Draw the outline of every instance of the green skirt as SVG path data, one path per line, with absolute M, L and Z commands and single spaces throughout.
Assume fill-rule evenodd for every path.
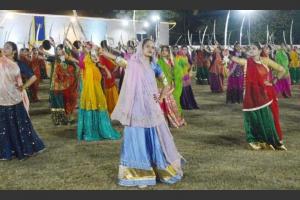
M 196 76 L 197 80 L 197 84 L 208 84 L 208 69 L 206 67 L 202 67 L 198 66 L 197 69 Z
M 116 140 L 121 139 L 121 135 L 118 131 L 113 128 L 108 112 L 106 109 L 100 110 L 87 110 L 79 108 L 78 111 L 77 133 L 77 137 L 78 141 L 90 141 L 111 140 Z M 80 80 L 80 94 L 82 91 L 82 80 Z
M 65 125 L 69 122 L 68 121 L 65 110 L 64 105 L 63 91 L 54 91 L 52 90 L 50 91 L 49 100 L 51 112 L 51 118 L 54 124 L 57 125 Z
M 298 68 L 291 68 L 293 67 L 289 68 L 291 79 L 292 84 L 300 83 L 300 70 L 299 66 Z
M 274 122 L 271 110 L 270 110 L 269 106 L 253 111 L 244 111 L 244 126 L 246 133 L 246 139 L 248 143 L 257 142 L 265 142 L 265 143 L 273 145 L 275 147 L 277 147 L 281 145 L 277 133 L 274 123 Z
M 182 109 L 180 101 L 181 93 L 182 95 L 183 86 L 182 82 L 177 82 L 179 83 L 175 83 L 175 87 L 173 93 L 174 99 L 175 99 L 178 110 L 179 113 L 182 114 Z
M 78 114 L 78 116 L 77 137 L 79 141 L 85 140 L 86 141 L 112 140 L 117 140 L 121 138 L 121 134 L 112 127 L 112 124 L 108 113 L 107 110 L 100 111 L 98 110 L 92 110 L 86 111 L 88 110 L 79 109 Z

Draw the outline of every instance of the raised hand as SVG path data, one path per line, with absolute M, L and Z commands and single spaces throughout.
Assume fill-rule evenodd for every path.
M 224 49 L 222 53 L 222 54 L 224 57 L 228 57 L 229 55 L 229 50 L 228 49 Z
M 50 41 L 54 43 L 54 41 L 53 37 L 50 36 Z
M 98 63 L 99 61 L 98 57 L 94 55 L 91 55 L 92 60 L 94 63 Z
M 111 72 L 109 71 L 107 71 L 107 78 L 110 79 L 112 78 Z

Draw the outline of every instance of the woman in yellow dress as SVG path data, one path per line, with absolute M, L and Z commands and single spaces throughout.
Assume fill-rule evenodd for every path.
M 99 61 L 97 57 L 96 52 L 92 44 L 86 43 L 83 48 L 83 52 L 80 53 L 79 58 L 79 64 L 81 68 L 80 100 L 79 110 L 78 115 L 78 119 L 77 136 L 79 141 L 85 140 L 86 141 L 95 141 L 107 139 L 120 139 L 121 135 L 112 126 L 110 118 L 107 109 L 107 104 L 105 96 L 102 89 L 101 83 L 102 77 L 100 71 L 97 67 L 98 64 L 99 67 Z
M 291 58 L 290 65 L 290 73 L 292 81 L 292 84 L 295 84 L 300 82 L 300 65 L 299 56 L 297 51 L 297 47 L 294 47 L 290 52 L 290 60 Z

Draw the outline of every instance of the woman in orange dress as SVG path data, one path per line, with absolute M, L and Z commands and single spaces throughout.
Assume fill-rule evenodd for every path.
M 102 73 L 104 81 L 103 83 L 104 93 L 106 98 L 107 104 L 107 109 L 109 113 L 110 116 L 112 113 L 117 103 L 119 95 L 118 93 L 118 89 L 115 81 L 115 77 L 114 72 L 117 68 L 115 62 L 101 55 L 99 57 L 99 62 L 102 67 L 101 69 L 101 73 Z M 102 41 L 101 43 L 101 47 L 105 50 L 103 51 L 108 51 L 108 49 L 107 45 L 105 41 Z

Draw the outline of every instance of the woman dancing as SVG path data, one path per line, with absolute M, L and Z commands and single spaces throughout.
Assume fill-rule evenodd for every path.
M 125 58 L 128 62 L 129 61 L 131 57 L 134 53 L 134 48 L 133 43 L 132 45 L 129 41 L 128 43 L 128 46 L 125 53 L 124 54 L 124 60 Z M 124 78 L 125 74 L 125 69 L 121 67 L 119 68 L 120 72 L 119 88 L 119 92 L 120 92 Z
M 211 65 L 209 68 L 209 80 L 211 91 L 214 93 L 222 93 L 224 90 L 224 67 L 222 58 L 221 54 L 221 50 L 219 46 L 217 46 L 214 50 Z
M 181 126 L 185 125 L 185 121 L 182 116 L 182 112 L 179 111 L 178 108 L 180 104 L 178 106 L 174 98 L 173 93 L 175 87 L 174 82 L 173 66 L 174 66 L 171 52 L 169 46 L 162 46 L 161 49 L 161 56 L 158 60 L 157 63 L 160 67 L 166 78 L 168 82 L 168 92 L 166 96 L 161 103 L 161 106 L 167 120 L 171 125 L 177 128 L 181 127 Z M 164 88 L 162 81 L 158 81 L 158 86 L 160 91 Z
M 196 76 L 197 80 L 197 84 L 203 85 L 204 84 L 208 84 L 208 68 L 206 66 L 206 53 L 203 46 L 201 45 L 200 49 L 196 50 L 196 54 L 194 63 L 197 68 Z
M 116 140 L 121 138 L 120 133 L 115 130 L 112 126 L 107 109 L 107 104 L 105 96 L 102 89 L 101 82 L 102 77 L 97 65 L 101 67 L 99 64 L 98 53 L 95 47 L 90 43 L 88 42 L 83 45 L 83 56 L 80 57 L 81 78 L 80 85 L 80 102 L 78 114 L 78 118 L 77 137 L 79 141 L 97 141 L 107 139 Z
M 277 81 L 275 85 L 275 89 L 277 93 L 278 96 L 281 97 L 288 98 L 292 96 L 291 93 L 291 80 L 288 65 L 289 67 L 289 60 L 288 56 L 285 51 L 285 47 L 283 43 L 280 48 L 276 50 L 275 59 L 276 62 L 284 67 L 286 72 L 284 78 L 281 79 Z
M 77 103 L 77 99 L 78 93 L 77 94 L 78 80 L 78 76 L 76 64 L 75 64 L 73 59 L 66 54 L 64 50 L 64 46 L 61 44 L 56 47 L 56 53 L 55 57 L 48 57 L 47 61 L 50 61 L 52 65 L 50 80 L 50 97 L 49 97 L 51 112 L 51 116 L 52 120 L 55 125 L 62 125 L 71 124 L 72 120 L 71 117 L 76 107 Z
M 300 63 L 299 56 L 297 51 L 297 47 L 295 45 L 293 48 L 291 44 L 290 57 L 290 64 L 289 69 L 291 77 L 292 84 L 298 84 L 300 81 Z
M 283 138 L 283 134 L 281 129 L 279 115 L 279 106 L 278 99 L 276 91 L 275 86 L 278 82 L 279 81 L 285 78 L 286 72 L 285 70 L 285 72 L 281 79 L 276 78 L 277 75 L 278 77 L 278 71 L 275 70 L 275 72 L 271 67 L 271 70 L 269 70 L 268 77 L 268 79 L 270 83 L 266 85 L 267 93 L 269 100 L 272 100 L 272 104 L 271 102 L 270 106 L 273 116 L 273 118 L 276 130 L 281 143 L 282 143 Z M 267 60 L 270 60 L 269 54 L 270 56 L 270 51 L 271 47 L 269 45 L 265 45 L 262 50 L 261 57 L 263 59 L 269 61 Z
M 16 62 L 17 58 L 17 46 L 12 42 L 6 42 L 3 50 L 3 54 L 0 58 L 0 133 L 0 160 L 11 160 L 14 156 L 21 160 L 40 152 L 45 148 L 44 144 L 33 127 L 27 111 L 23 103 L 23 97 L 26 86 L 28 88 L 28 83 L 23 85 L 19 66 Z
M 104 91 L 105 97 L 106 95 L 107 109 L 110 115 L 112 113 L 118 100 L 118 89 L 115 80 L 115 76 L 114 72 L 117 68 L 116 64 L 111 60 L 101 55 L 99 57 L 99 61 L 101 66 L 101 70 L 104 80 L 103 85 Z M 105 40 L 101 42 L 101 46 L 104 51 L 109 51 L 106 41 L 107 40 Z
M 175 64 L 176 68 L 181 68 L 181 70 L 174 70 L 174 73 L 179 73 L 174 76 L 182 76 L 182 85 L 183 83 L 182 92 L 180 98 L 180 103 L 183 109 L 191 110 L 192 109 L 199 109 L 199 108 L 195 99 L 191 85 L 192 84 L 191 79 L 191 67 L 189 59 L 187 46 L 183 46 L 181 50 L 178 54 L 175 59 Z
M 228 67 L 229 71 L 227 87 L 226 99 L 226 103 L 233 103 L 231 104 L 238 103 L 242 103 L 243 99 L 243 82 L 244 78 L 243 71 L 243 67 L 239 65 L 239 64 L 235 62 L 231 62 Z M 234 50 L 232 54 L 237 57 L 241 57 L 241 49 L 239 44 L 238 43 L 234 45 Z
M 148 185 L 155 185 L 157 180 L 165 183 L 172 184 L 177 182 L 183 177 L 182 166 L 184 160 L 177 150 L 171 134 L 159 104 L 159 102 L 164 98 L 167 91 L 167 81 L 158 65 L 152 62 L 154 51 L 154 42 L 149 39 L 144 39 L 138 47 L 136 52 L 127 64 L 126 60 L 103 51 L 102 55 L 114 59 L 120 66 L 125 67 L 127 66 L 123 84 L 120 94 L 119 100 L 112 115 L 112 119 L 120 121 L 125 126 L 124 133 L 124 138 L 122 146 L 118 178 L 120 185 L 127 186 L 134 186 L 145 187 Z M 159 96 L 155 76 L 163 80 L 165 86 Z
M 39 55 L 38 49 L 37 48 L 33 48 L 32 50 L 32 54 L 30 62 L 30 65 L 34 73 L 37 78 L 37 79 L 34 83 L 30 88 L 32 93 L 32 102 L 38 102 L 40 101 L 38 97 L 39 87 L 39 85 L 42 79 L 41 73 L 42 69 L 45 69 L 45 64 L 46 66 L 44 59 L 42 59 Z
M 245 75 L 244 84 L 244 88 L 245 92 L 243 105 L 244 121 L 244 126 L 245 128 L 247 141 L 252 149 L 257 150 L 263 149 L 282 150 L 286 150 L 286 149 L 279 139 L 270 107 L 273 101 L 269 97 L 269 95 L 272 91 L 272 80 L 269 79 L 269 67 L 278 72 L 278 79 L 282 78 L 285 72 L 284 68 L 267 57 L 264 58 L 260 56 L 261 50 L 255 45 L 251 45 L 247 51 L 248 59 L 239 58 L 229 55 L 229 58 L 233 61 L 238 63 L 244 67 L 244 77 Z M 228 50 L 226 50 L 224 56 L 228 56 Z

